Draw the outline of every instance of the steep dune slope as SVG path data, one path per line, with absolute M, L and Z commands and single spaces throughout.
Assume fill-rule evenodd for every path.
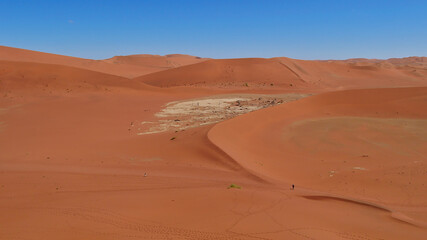
M 141 55 L 119 56 L 104 60 L 92 60 L 46 53 L 9 47 L 0 46 L 0 60 L 9 61 L 28 62 L 52 64 L 64 65 L 74 67 L 121 76 L 129 78 L 135 77 L 154 72 L 185 65 L 205 61 L 206 59 L 185 55 L 169 55 L 165 56 L 153 55 Z
M 425 189 L 427 165 L 425 161 L 427 145 L 427 88 L 397 88 L 388 89 L 352 90 L 322 94 L 279 106 L 247 114 L 218 124 L 208 133 L 211 140 L 251 172 L 274 182 L 296 183 L 296 185 L 338 194 L 392 204 L 400 204 L 412 206 L 427 206 Z

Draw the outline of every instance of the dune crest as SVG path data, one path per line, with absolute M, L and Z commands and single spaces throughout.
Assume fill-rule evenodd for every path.
M 168 56 L 150 55 L 141 55 L 119 56 L 103 60 L 93 60 L 40 52 L 22 49 L 3 46 L 0 46 L 0 60 L 6 61 L 27 62 L 51 64 L 61 65 L 85 69 L 128 78 L 131 78 L 167 69 L 205 61 L 207 59 L 195 57 L 187 55 L 172 55 Z
M 396 61 L 390 61 L 385 63 L 367 62 L 327 61 L 314 61 L 298 60 L 282 57 L 269 59 L 256 58 L 252 59 L 216 59 L 142 76 L 134 79 L 154 86 L 163 87 L 186 86 L 250 89 L 275 89 L 280 88 L 296 91 L 300 90 L 325 91 L 359 88 L 398 87 L 425 86 L 427 81 L 427 66 L 423 64 L 419 65 L 409 64 L 402 65 Z

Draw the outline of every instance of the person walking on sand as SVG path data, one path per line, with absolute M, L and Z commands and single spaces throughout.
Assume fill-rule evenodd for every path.
M 293 183 L 291 186 L 291 190 L 294 190 L 295 185 Z

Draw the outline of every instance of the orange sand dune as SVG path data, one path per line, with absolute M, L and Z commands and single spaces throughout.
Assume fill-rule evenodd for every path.
M 425 160 L 427 145 L 427 88 L 399 88 L 390 89 L 352 90 L 322 94 L 279 106 L 247 114 L 216 125 L 209 133 L 209 138 L 218 146 L 250 172 L 272 182 L 295 184 L 303 188 L 314 189 L 380 204 L 412 209 L 406 211 L 417 216 L 417 209 L 422 213 L 417 221 L 423 226 L 427 226 L 427 220 L 425 211 L 427 195 L 425 191 L 427 178 L 427 164 Z
M 302 61 L 285 58 L 214 60 L 178 67 L 179 63 L 190 64 L 192 57 L 176 55 L 162 57 L 137 55 L 94 61 L 2 47 L 0 56 L 9 58 L 0 62 L 0 229 L 0 239 L 268 239 L 360 239 L 407 239 L 424 240 L 427 234 L 426 155 L 427 87 L 405 88 L 401 86 L 426 86 L 423 67 L 399 66 L 391 64 Z M 172 125 L 174 130 L 140 135 L 148 123 Z M 277 96 L 254 95 L 258 92 L 288 94 L 294 92 L 296 101 L 279 105 Z M 125 78 L 142 71 L 141 65 L 152 70 L 168 66 L 176 68 L 134 79 Z M 240 99 L 251 96 L 250 104 L 261 103 L 268 108 L 223 121 L 237 112 L 245 113 L 253 106 Z M 323 92 L 344 88 L 379 87 L 395 87 L 388 89 L 349 90 L 309 96 L 304 93 Z M 182 117 L 182 109 L 196 113 L 194 127 Z M 234 100 L 226 105 L 218 100 L 231 93 Z M 168 118 L 159 118 L 169 108 Z M 177 108 L 178 102 L 188 108 Z M 170 88 L 160 88 L 155 86 L 177 86 Z M 296 184 L 295 190 L 290 189 L 291 183 Z M 211 123 L 223 118 L 217 125 Z
M 145 66 L 162 69 L 163 70 L 192 64 L 204 61 L 209 59 L 190 56 L 191 55 L 176 54 L 164 55 L 166 56 L 143 54 L 138 55 L 118 56 L 108 59 L 102 61 L 115 64 L 120 64 L 140 66 Z
M 146 85 L 126 78 L 87 70 L 71 67 L 59 65 L 21 62 L 0 61 L 0 92 L 6 99 L 21 98 L 25 100 L 26 97 L 37 95 L 70 94 L 86 91 L 95 91 L 110 92 L 117 89 L 127 88 L 128 89 L 139 90 L 152 87 Z
M 286 105 L 242 116 L 213 128 L 209 125 L 184 131 L 138 136 L 135 123 L 141 121 L 151 121 L 162 105 L 175 100 L 194 97 L 196 93 L 183 91 L 170 93 L 151 91 L 134 92 L 122 90 L 113 94 L 98 91 L 36 99 L 3 107 L 0 116 L 1 185 L 0 202 L 2 213 L 0 220 L 0 239 L 56 239 L 60 238 L 95 239 L 274 239 L 424 239 L 426 231 L 422 217 L 427 215 L 415 206 L 404 203 L 398 208 L 335 194 L 337 186 L 333 181 L 327 191 L 314 191 L 301 188 L 324 189 L 321 184 L 303 185 L 306 174 L 323 168 L 314 164 L 302 169 L 293 168 L 292 182 L 297 184 L 296 190 L 290 191 L 288 183 L 268 183 L 256 176 L 263 167 L 256 171 L 247 167 L 252 159 L 240 159 L 223 146 L 230 142 L 240 144 L 239 136 L 256 130 L 259 123 L 269 124 L 269 110 L 284 109 Z M 241 128 L 235 123 L 264 113 L 266 118 L 258 118 L 237 135 L 228 135 Z M 208 131 L 211 138 L 214 131 L 230 138 L 215 146 L 207 137 Z M 321 105 L 334 100 L 334 96 L 323 98 L 319 95 L 300 102 L 317 102 Z M 407 110 L 405 116 L 417 117 L 415 107 Z M 220 129 L 229 124 L 235 127 L 226 134 Z M 398 98 L 385 94 L 390 101 L 400 103 Z M 344 92 L 335 94 L 340 100 L 349 93 Z M 413 96 L 413 101 L 418 100 L 416 95 L 406 93 L 406 97 Z M 232 183 L 243 189 L 227 188 Z M 283 177 L 288 177 L 288 171 L 283 171 Z M 258 148 L 251 145 L 246 151 Z M 265 157 L 264 165 L 271 160 Z M 304 105 L 297 101 L 293 105 Z M 272 170 L 271 179 L 276 176 Z M 370 158 L 376 157 L 368 152 Z
M 190 86 L 194 85 L 199 86 L 242 87 L 248 86 L 257 87 L 265 87 L 270 88 L 274 86 L 285 87 L 289 87 L 301 88 L 307 84 L 285 66 L 278 61 L 270 59 L 263 59 L 257 58 L 249 59 L 229 59 L 213 60 L 169 70 L 136 78 L 136 80 L 155 86 L 165 87 L 178 86 Z
M 349 63 L 338 61 L 313 61 L 295 60 L 287 58 L 277 58 L 277 60 L 285 64 L 303 79 L 308 82 L 311 87 L 325 90 L 338 90 L 354 88 L 371 88 L 394 87 L 406 87 L 427 86 L 427 66 L 421 68 L 415 67 L 409 65 L 399 66 L 388 63 Z
M 180 54 L 163 56 L 155 55 L 141 55 L 119 56 L 104 60 L 92 60 L 46 53 L 9 47 L 4 46 L 0 46 L 0 60 L 8 61 L 31 62 L 64 65 L 74 67 L 121 76 L 129 78 L 135 77 L 180 66 L 201 62 L 207 60 L 207 59 L 186 55 L 178 55 Z
M 427 68 L 417 68 L 410 66 L 396 66 L 391 63 L 386 64 L 368 63 L 361 65 L 358 63 L 350 63 L 335 61 L 308 61 L 285 58 L 259 59 L 231 59 L 211 60 L 200 63 L 145 75 L 135 79 L 154 86 L 166 87 L 177 86 L 211 86 L 227 88 L 228 87 L 245 87 L 261 89 L 273 89 L 277 87 L 296 90 L 303 89 L 331 90 L 336 89 L 390 87 L 426 86 L 427 82 Z

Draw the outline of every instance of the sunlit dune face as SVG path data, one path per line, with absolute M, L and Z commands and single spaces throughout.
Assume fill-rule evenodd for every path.
M 283 129 L 281 147 L 281 151 L 287 153 L 286 164 L 287 168 L 300 173 L 295 180 L 316 185 L 320 188 L 332 188 L 336 191 L 393 203 L 404 202 L 411 204 L 425 204 L 427 195 L 423 193 L 422 189 L 426 189 L 427 169 L 427 119 L 391 119 L 352 117 L 336 117 L 334 118 L 322 118 L 297 121 Z
M 308 155 L 329 154 L 336 157 L 354 157 L 372 154 L 384 156 L 400 156 L 404 158 L 417 158 L 421 155 L 427 155 L 427 120 L 397 119 L 366 118 L 358 117 L 338 117 L 336 118 L 328 118 L 312 119 L 295 122 L 284 129 L 283 138 L 284 142 L 290 142 L 296 147 L 301 149 Z

